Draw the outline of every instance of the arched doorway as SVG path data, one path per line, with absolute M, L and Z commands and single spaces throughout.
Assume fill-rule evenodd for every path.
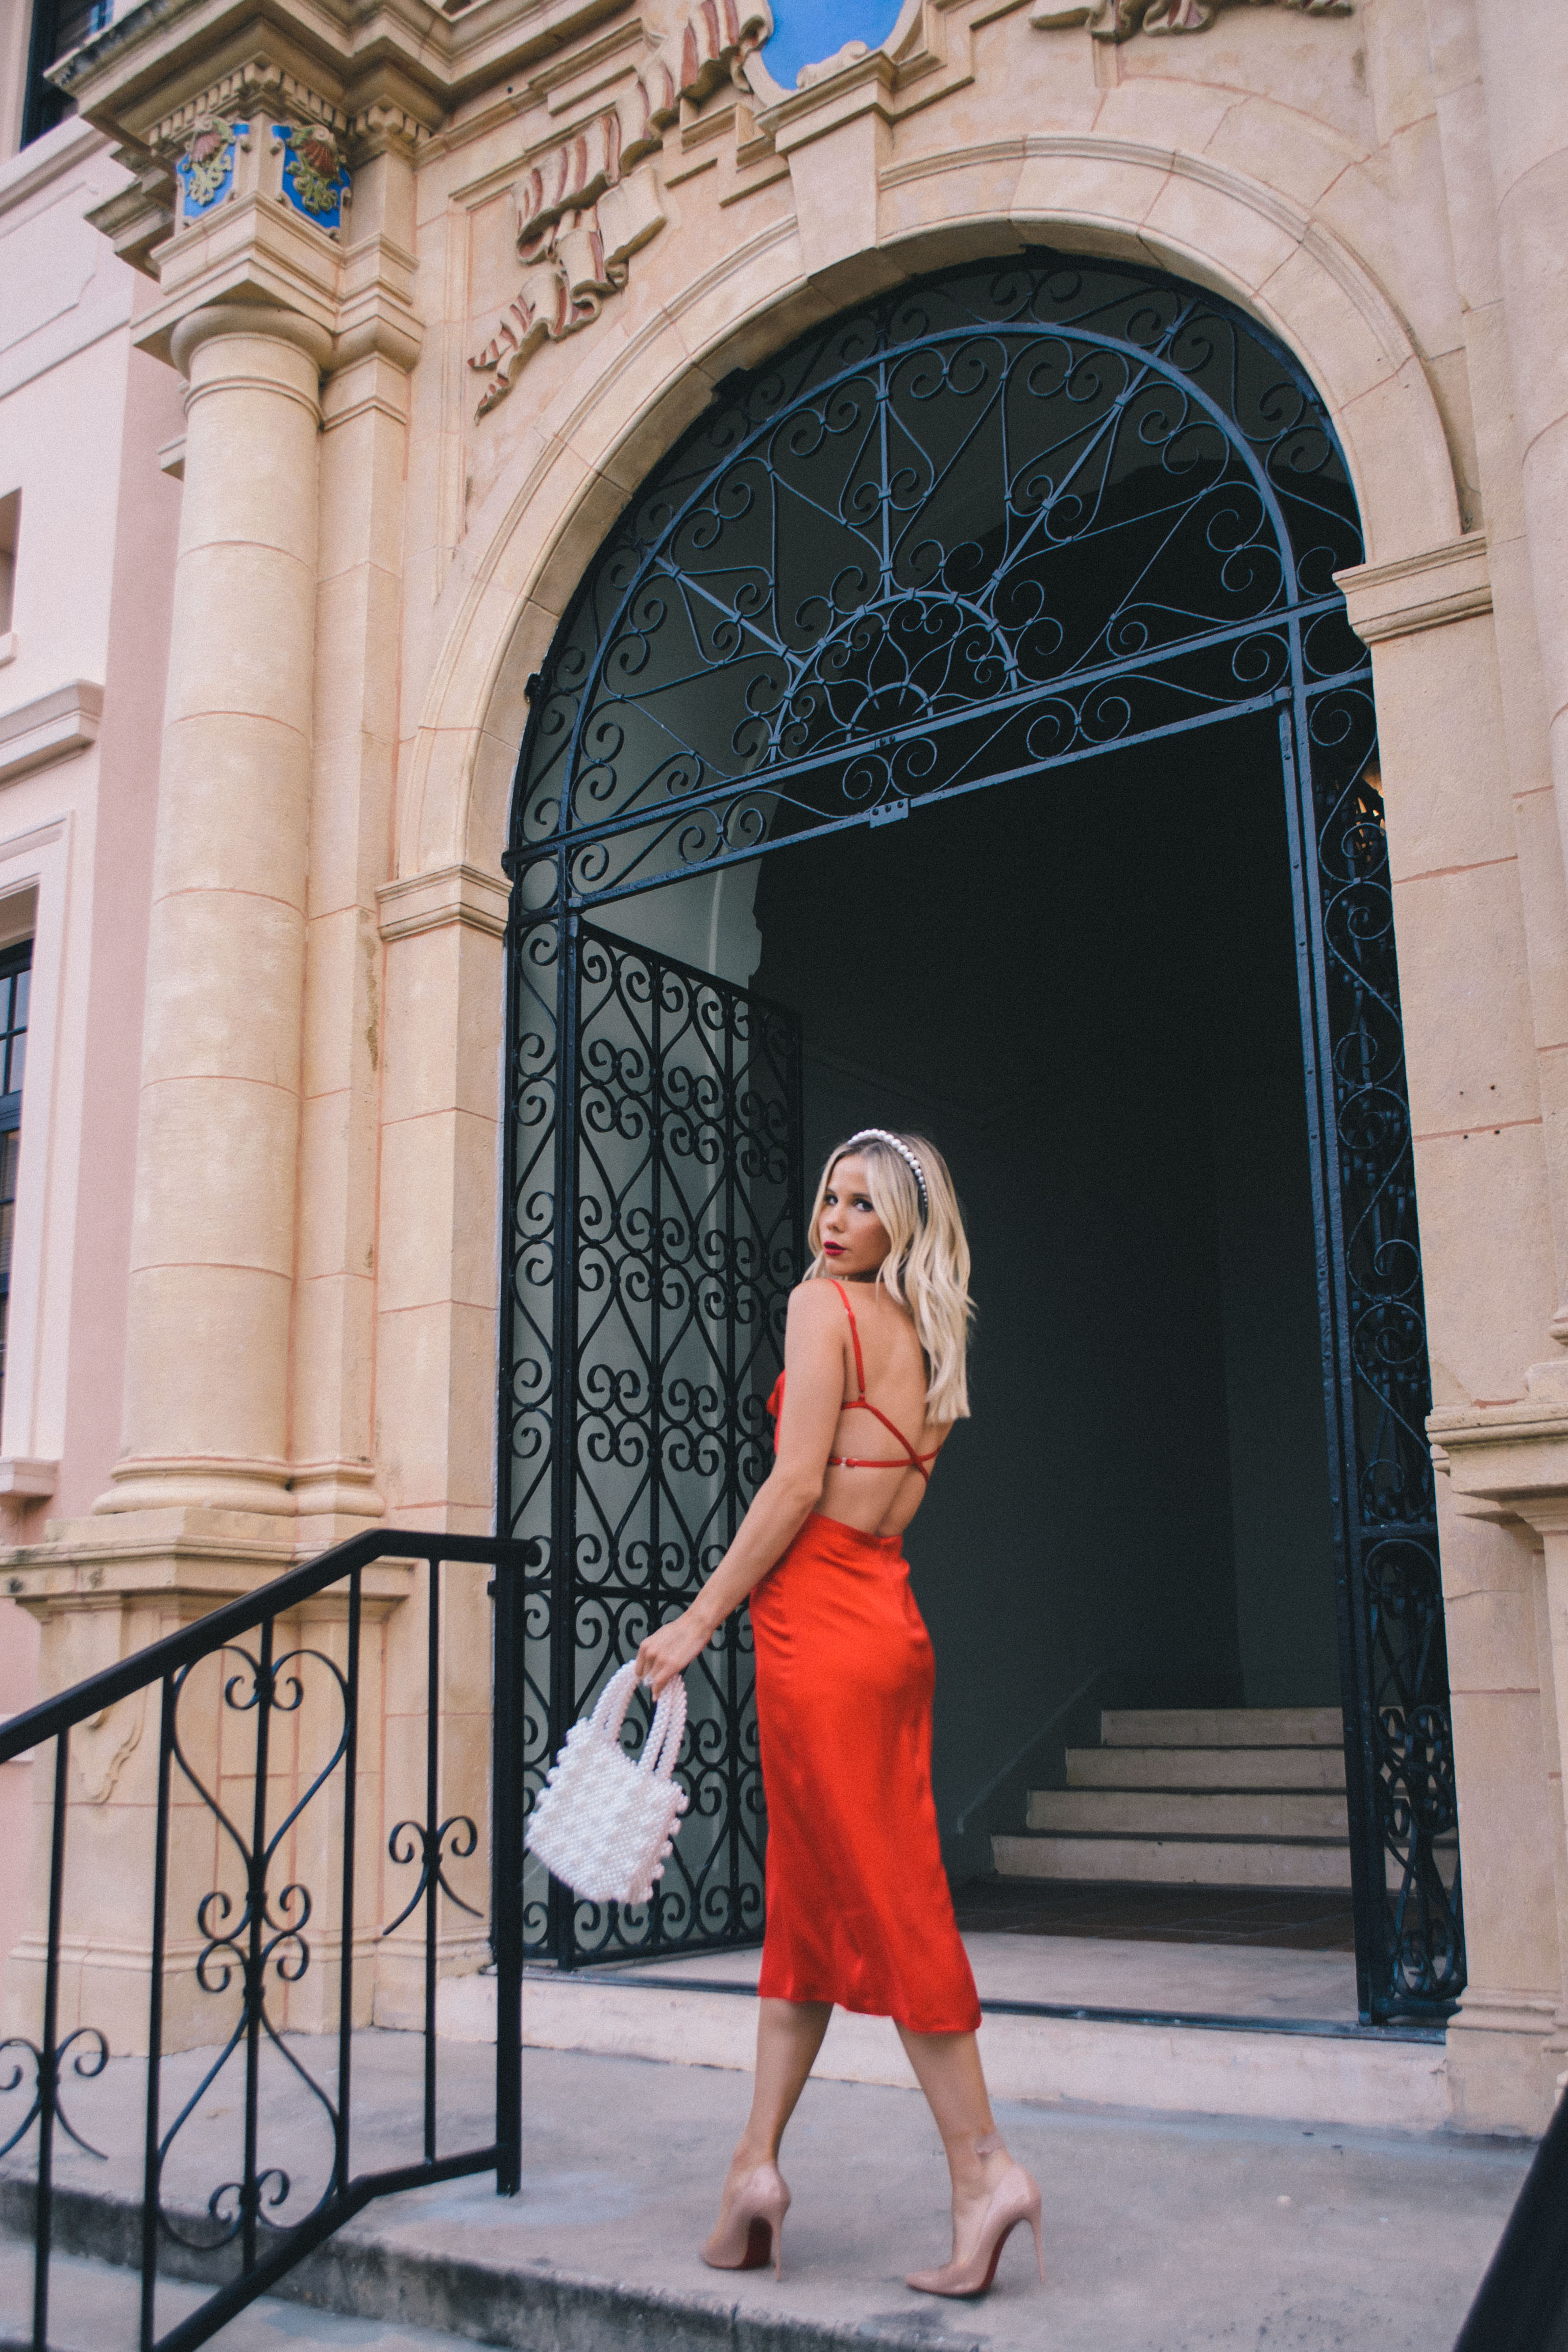
M 1226 303 L 1176 281 L 1041 251 L 1004 266 L 966 266 L 829 322 L 758 372 L 733 379 L 629 506 L 584 583 L 533 693 L 513 808 L 501 1471 L 503 1525 L 548 1538 L 549 1561 L 531 1596 L 525 1679 L 538 1769 L 652 1613 L 680 1603 L 721 1548 L 767 1464 L 763 1401 L 776 1368 L 784 1297 L 800 1263 L 804 1117 L 800 1021 L 755 985 L 759 860 L 897 824 L 955 826 L 981 791 L 993 830 L 1010 806 L 1038 866 L 1109 763 L 1168 760 L 1174 775 L 1219 724 L 1247 729 L 1251 778 L 1190 800 L 1187 837 L 1226 833 L 1236 792 L 1270 794 L 1294 992 L 1303 1202 L 1310 1199 L 1326 1556 L 1334 1590 L 1362 2010 L 1377 2020 L 1449 2006 L 1464 1983 L 1458 1895 L 1436 1851 L 1455 1829 L 1418 1248 L 1369 667 L 1332 577 L 1362 555 L 1354 498 L 1327 416 L 1294 362 Z M 743 1621 L 694 1676 L 693 1814 L 656 1904 L 621 1918 L 530 1886 L 531 1940 L 563 1962 L 749 1940 L 761 1926 L 761 1801 Z M 971 964 L 985 949 L 973 925 L 931 950 Z M 1119 875 L 1102 860 L 1094 882 L 1114 930 Z M 1131 866 L 1142 845 L 1111 829 L 1106 848 Z

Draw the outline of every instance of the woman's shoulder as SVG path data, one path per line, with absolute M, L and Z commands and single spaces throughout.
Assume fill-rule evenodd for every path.
M 788 1306 L 791 1318 L 826 1322 L 834 1318 L 844 1320 L 844 1306 L 836 1285 L 830 1280 L 808 1276 L 795 1286 L 789 1295 Z

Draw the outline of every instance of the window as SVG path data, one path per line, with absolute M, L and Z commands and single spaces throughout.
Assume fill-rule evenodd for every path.
M 11 640 L 15 624 L 15 580 L 21 491 L 14 490 L 0 499 L 0 662 L 8 659 L 15 649 Z
M 31 941 L 0 951 L 0 1401 L 3 1404 L 8 1307 L 14 1244 L 21 1108 L 26 1053 L 32 950 Z
M 34 0 L 21 142 L 25 146 L 56 125 L 70 111 L 68 100 L 44 79 L 47 68 L 110 24 L 114 13 L 114 0 Z

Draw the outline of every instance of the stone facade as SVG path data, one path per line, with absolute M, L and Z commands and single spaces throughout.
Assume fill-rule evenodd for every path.
M 10 1528 L 7 1693 L 59 1686 L 294 1559 L 380 1520 L 480 1531 L 492 1517 L 505 827 L 529 682 L 608 522 L 723 378 L 871 289 L 1030 242 L 1140 261 L 1224 293 L 1295 352 L 1333 415 L 1361 501 L 1367 562 L 1342 581 L 1374 668 L 1421 1201 L 1471 1981 L 1447 2042 L 1450 2111 L 1466 2129 L 1537 2129 L 1568 2056 L 1568 1868 L 1560 1727 L 1568 1727 L 1568 604 L 1561 551 L 1568 537 L 1568 19 L 1554 0 L 910 0 L 888 40 L 778 87 L 765 67 L 763 0 L 706 0 L 676 17 L 588 0 L 144 2 L 59 69 L 79 113 L 0 168 L 0 451 L 23 491 L 14 653 L 0 668 L 0 924 L 36 925 L 36 1003 L 0 1468 Z M 67 1924 L 96 2022 L 135 1963 L 114 1932 L 116 1815 L 148 1800 L 146 1744 L 131 1717 L 96 1727 L 77 1766 L 101 1907 Z M 483 1677 L 448 1691 L 450 1771 L 483 1783 Z M 376 1652 L 387 1720 L 418 1660 L 389 1577 Z M 360 1975 L 378 2017 L 402 2014 L 396 1951 Z

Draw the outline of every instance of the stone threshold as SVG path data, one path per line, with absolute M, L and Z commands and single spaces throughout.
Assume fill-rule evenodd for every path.
M 1364 2040 L 1378 2044 L 1404 2042 L 1446 2046 L 1446 2026 L 1401 2020 L 1384 2026 L 1351 2020 L 1267 2016 L 1037 2001 L 981 1996 L 982 2016 L 1030 2017 L 1168 2028 Z M 652 1973 L 629 1965 L 564 1971 L 547 1966 L 525 1966 L 524 1980 L 555 1984 L 604 1984 L 754 1999 L 754 1987 L 743 1981 Z

